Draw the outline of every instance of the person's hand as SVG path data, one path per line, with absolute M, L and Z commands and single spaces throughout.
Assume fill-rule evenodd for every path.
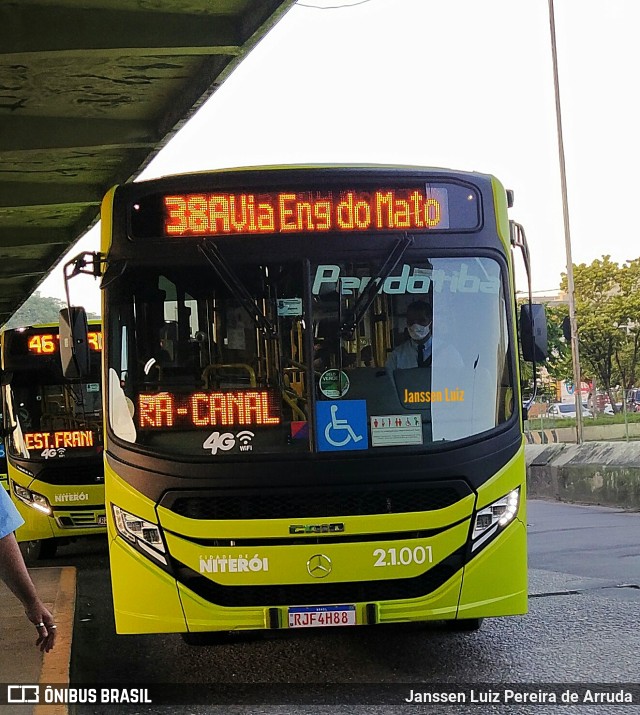
M 57 631 L 53 616 L 40 600 L 38 600 L 24 610 L 30 621 L 35 625 L 37 631 L 38 637 L 35 645 L 39 647 L 42 652 L 48 652 L 53 649 L 55 644 Z

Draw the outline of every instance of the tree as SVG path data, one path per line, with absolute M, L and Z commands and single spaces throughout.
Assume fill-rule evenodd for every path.
M 621 317 L 617 327 L 623 334 L 623 339 L 615 355 L 615 362 L 619 375 L 619 383 L 626 389 L 635 386 L 637 369 L 640 358 L 640 259 L 635 259 L 622 266 L 620 273 L 620 283 L 621 293 L 619 313 Z
M 592 375 L 608 394 L 612 405 L 616 402 L 612 389 L 617 383 L 629 388 L 634 384 L 640 348 L 640 258 L 621 266 L 611 261 L 610 256 L 605 255 L 589 264 L 574 265 L 574 294 L 580 358 L 584 375 Z M 567 276 L 563 273 L 561 287 L 567 291 Z
M 547 305 L 545 309 L 547 320 L 548 357 L 545 366 L 549 374 L 555 380 L 572 380 L 573 374 L 571 348 L 564 336 L 562 327 L 564 319 L 569 315 L 568 304 L 555 306 Z
M 8 329 L 20 327 L 24 327 L 41 324 L 58 324 L 59 318 L 59 311 L 66 306 L 66 302 L 60 299 L 54 297 L 42 296 L 39 291 L 35 291 L 30 297 L 18 310 L 3 327 L 3 329 Z M 93 314 L 88 314 L 89 319 L 99 319 L 100 316 Z

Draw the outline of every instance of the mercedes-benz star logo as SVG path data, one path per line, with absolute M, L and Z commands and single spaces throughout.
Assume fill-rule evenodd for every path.
M 324 578 L 330 574 L 332 570 L 332 563 L 329 557 L 323 554 L 316 554 L 307 561 L 307 568 L 308 572 L 312 577 L 320 579 L 320 578 Z

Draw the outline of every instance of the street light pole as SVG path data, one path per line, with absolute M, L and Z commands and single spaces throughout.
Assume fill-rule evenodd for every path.
M 561 186 L 567 271 L 568 294 L 569 300 L 569 313 L 571 333 L 571 346 L 573 370 L 574 394 L 576 413 L 577 443 L 581 444 L 583 440 L 583 422 L 582 418 L 581 379 L 579 358 L 577 325 L 575 307 L 574 285 L 569 216 L 566 173 L 559 86 L 555 23 L 554 0 L 548 0 L 555 97 L 556 117 Z

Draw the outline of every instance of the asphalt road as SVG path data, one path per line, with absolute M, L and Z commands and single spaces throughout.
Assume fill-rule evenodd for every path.
M 524 690 L 527 683 L 544 698 L 551 689 L 550 683 L 567 683 L 566 689 L 580 698 L 579 704 L 562 706 L 562 713 L 632 713 L 638 706 L 582 703 L 585 689 L 598 690 L 593 684 L 613 683 L 612 692 L 629 691 L 626 685 L 640 683 L 640 514 L 605 508 L 529 501 L 530 612 L 527 616 L 486 620 L 478 633 L 450 633 L 442 624 L 283 632 L 261 637 L 243 637 L 223 645 L 196 648 L 185 645 L 179 635 L 117 636 L 114 632 L 106 542 L 80 543 L 61 549 L 57 562 L 68 561 L 78 567 L 78 595 L 72 664 L 72 685 L 81 686 L 116 684 L 122 686 L 160 688 L 167 684 L 184 684 L 179 696 L 217 705 L 77 705 L 76 715 L 122 712 L 151 713 L 332 713 L 457 712 L 465 705 L 406 702 L 425 684 L 443 684 L 438 689 L 467 696 L 466 706 L 484 712 L 537 713 L 556 712 L 561 705 L 505 702 L 505 689 Z M 470 689 L 488 701 L 481 705 L 469 703 Z M 635 689 L 635 702 L 640 703 L 640 690 Z

